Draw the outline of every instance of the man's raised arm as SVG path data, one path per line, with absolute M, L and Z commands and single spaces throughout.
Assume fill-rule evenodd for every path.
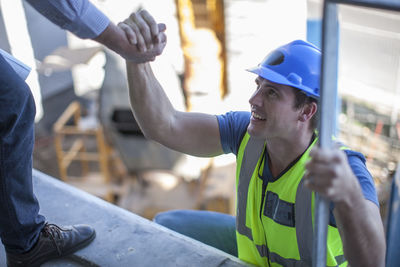
M 172 149 L 195 156 L 215 156 L 223 153 L 220 138 L 218 122 L 216 117 L 212 115 L 198 113 L 180 112 L 175 110 L 165 93 L 162 87 L 154 75 L 149 63 L 144 63 L 140 64 L 127 60 L 127 71 L 130 101 L 133 113 L 141 129 L 146 137 L 162 144 Z M 129 39 L 136 38 L 138 43 L 146 44 L 146 49 L 157 50 L 161 53 L 165 46 L 166 42 L 166 36 L 162 31 L 157 33 L 157 24 L 147 11 L 143 10 L 133 14 L 119 26 L 124 29 Z

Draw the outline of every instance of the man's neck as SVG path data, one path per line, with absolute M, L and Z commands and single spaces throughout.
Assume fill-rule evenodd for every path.
M 271 138 L 270 140 L 266 140 L 267 142 L 267 147 L 269 163 L 269 167 L 272 175 L 275 177 L 279 175 L 283 171 L 295 160 L 306 151 L 310 144 L 313 136 L 312 132 L 307 131 L 300 134 L 295 135 L 290 138 Z

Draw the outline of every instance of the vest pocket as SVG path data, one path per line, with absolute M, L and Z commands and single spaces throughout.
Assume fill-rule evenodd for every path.
M 268 191 L 265 200 L 264 210 L 263 214 L 279 224 L 291 227 L 295 227 L 295 220 L 294 203 L 287 202 L 278 198 L 280 197 L 274 192 Z

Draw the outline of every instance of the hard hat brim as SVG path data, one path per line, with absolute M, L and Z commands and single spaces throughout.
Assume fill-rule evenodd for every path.
M 297 88 L 301 90 L 309 96 L 315 98 L 319 98 L 319 95 L 318 95 L 313 92 L 307 87 L 300 84 L 295 84 L 291 82 L 285 77 L 271 70 L 260 65 L 258 66 L 247 69 L 246 70 L 257 75 L 274 83 L 285 85 Z

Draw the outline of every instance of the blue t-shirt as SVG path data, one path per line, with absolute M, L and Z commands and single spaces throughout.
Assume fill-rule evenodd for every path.
M 232 153 L 236 155 L 243 137 L 247 130 L 248 125 L 250 121 L 250 112 L 241 111 L 239 112 L 232 112 L 232 111 L 222 115 L 217 116 L 220 132 L 221 143 L 224 153 Z M 365 157 L 359 152 L 349 150 L 345 150 L 349 164 L 359 181 L 364 197 L 379 206 L 379 204 L 373 180 L 371 175 L 365 165 Z M 266 164 L 263 171 L 263 177 L 271 176 L 268 165 Z M 332 212 L 333 208 L 331 204 L 331 224 L 336 225 Z

